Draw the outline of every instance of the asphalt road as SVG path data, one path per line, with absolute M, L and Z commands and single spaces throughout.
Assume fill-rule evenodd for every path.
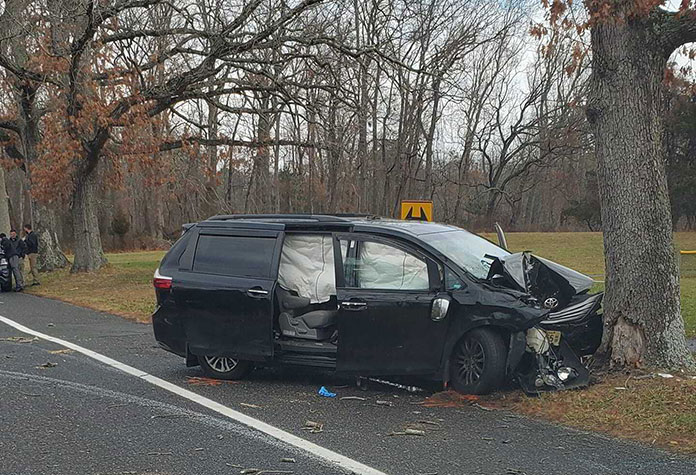
M 263 369 L 254 371 L 247 380 L 233 384 L 199 385 L 195 378 L 203 376 L 198 368 L 186 368 L 182 359 L 159 349 L 149 327 L 106 314 L 24 294 L 0 294 L 0 315 L 33 329 L 68 341 L 134 367 L 388 474 L 690 474 L 696 473 L 696 459 L 677 456 L 653 448 L 548 424 L 502 411 L 486 411 L 474 406 L 454 408 L 428 408 L 418 404 L 425 396 L 376 385 L 364 391 L 329 374 Z M 322 458 L 247 427 L 205 407 L 77 353 L 40 339 L 36 340 L 0 322 L 0 474 L 239 474 L 256 467 L 265 473 L 320 474 L 346 473 Z M 323 424 L 323 432 L 312 433 L 302 429 L 308 419 Z M 338 393 L 338 398 L 324 398 L 315 394 L 322 384 Z M 389 435 L 411 427 L 426 431 L 424 436 Z M 350 395 L 361 399 L 339 399 Z

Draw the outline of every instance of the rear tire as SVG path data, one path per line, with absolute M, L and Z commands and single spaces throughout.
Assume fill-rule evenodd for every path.
M 218 357 L 198 356 L 198 360 L 203 371 L 206 376 L 216 379 L 229 380 L 236 380 L 244 378 L 252 368 L 251 362 L 228 357 Z
M 450 378 L 453 388 L 458 392 L 466 394 L 486 394 L 500 387 L 504 380 L 507 355 L 507 349 L 502 337 L 497 333 L 488 329 L 476 329 L 463 336 L 453 349 L 450 359 Z
M 0 287 L 0 290 L 3 292 L 11 292 L 12 290 L 12 284 L 11 280 L 8 279 L 8 282 L 3 283 Z

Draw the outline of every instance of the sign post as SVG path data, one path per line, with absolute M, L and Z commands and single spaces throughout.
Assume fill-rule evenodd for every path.
M 403 200 L 401 203 L 401 220 L 414 220 L 427 221 L 429 222 L 433 220 L 433 203 L 429 200 Z

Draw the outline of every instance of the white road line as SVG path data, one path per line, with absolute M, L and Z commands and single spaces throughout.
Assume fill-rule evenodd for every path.
M 100 362 L 182 397 L 283 442 L 303 450 L 315 456 L 352 473 L 368 475 L 387 475 L 382 472 L 278 428 L 225 406 L 217 402 L 135 368 L 108 357 L 65 340 L 38 332 L 0 315 L 0 321 L 24 333 L 46 340 L 83 354 Z

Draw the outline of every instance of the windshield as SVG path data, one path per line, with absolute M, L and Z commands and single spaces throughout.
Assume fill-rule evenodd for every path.
M 484 257 L 487 256 L 500 257 L 510 255 L 510 253 L 481 237 L 463 230 L 456 230 L 446 232 L 421 235 L 421 239 L 432 246 L 471 274 L 478 278 L 483 279 L 487 277 L 492 261 L 491 257 Z

